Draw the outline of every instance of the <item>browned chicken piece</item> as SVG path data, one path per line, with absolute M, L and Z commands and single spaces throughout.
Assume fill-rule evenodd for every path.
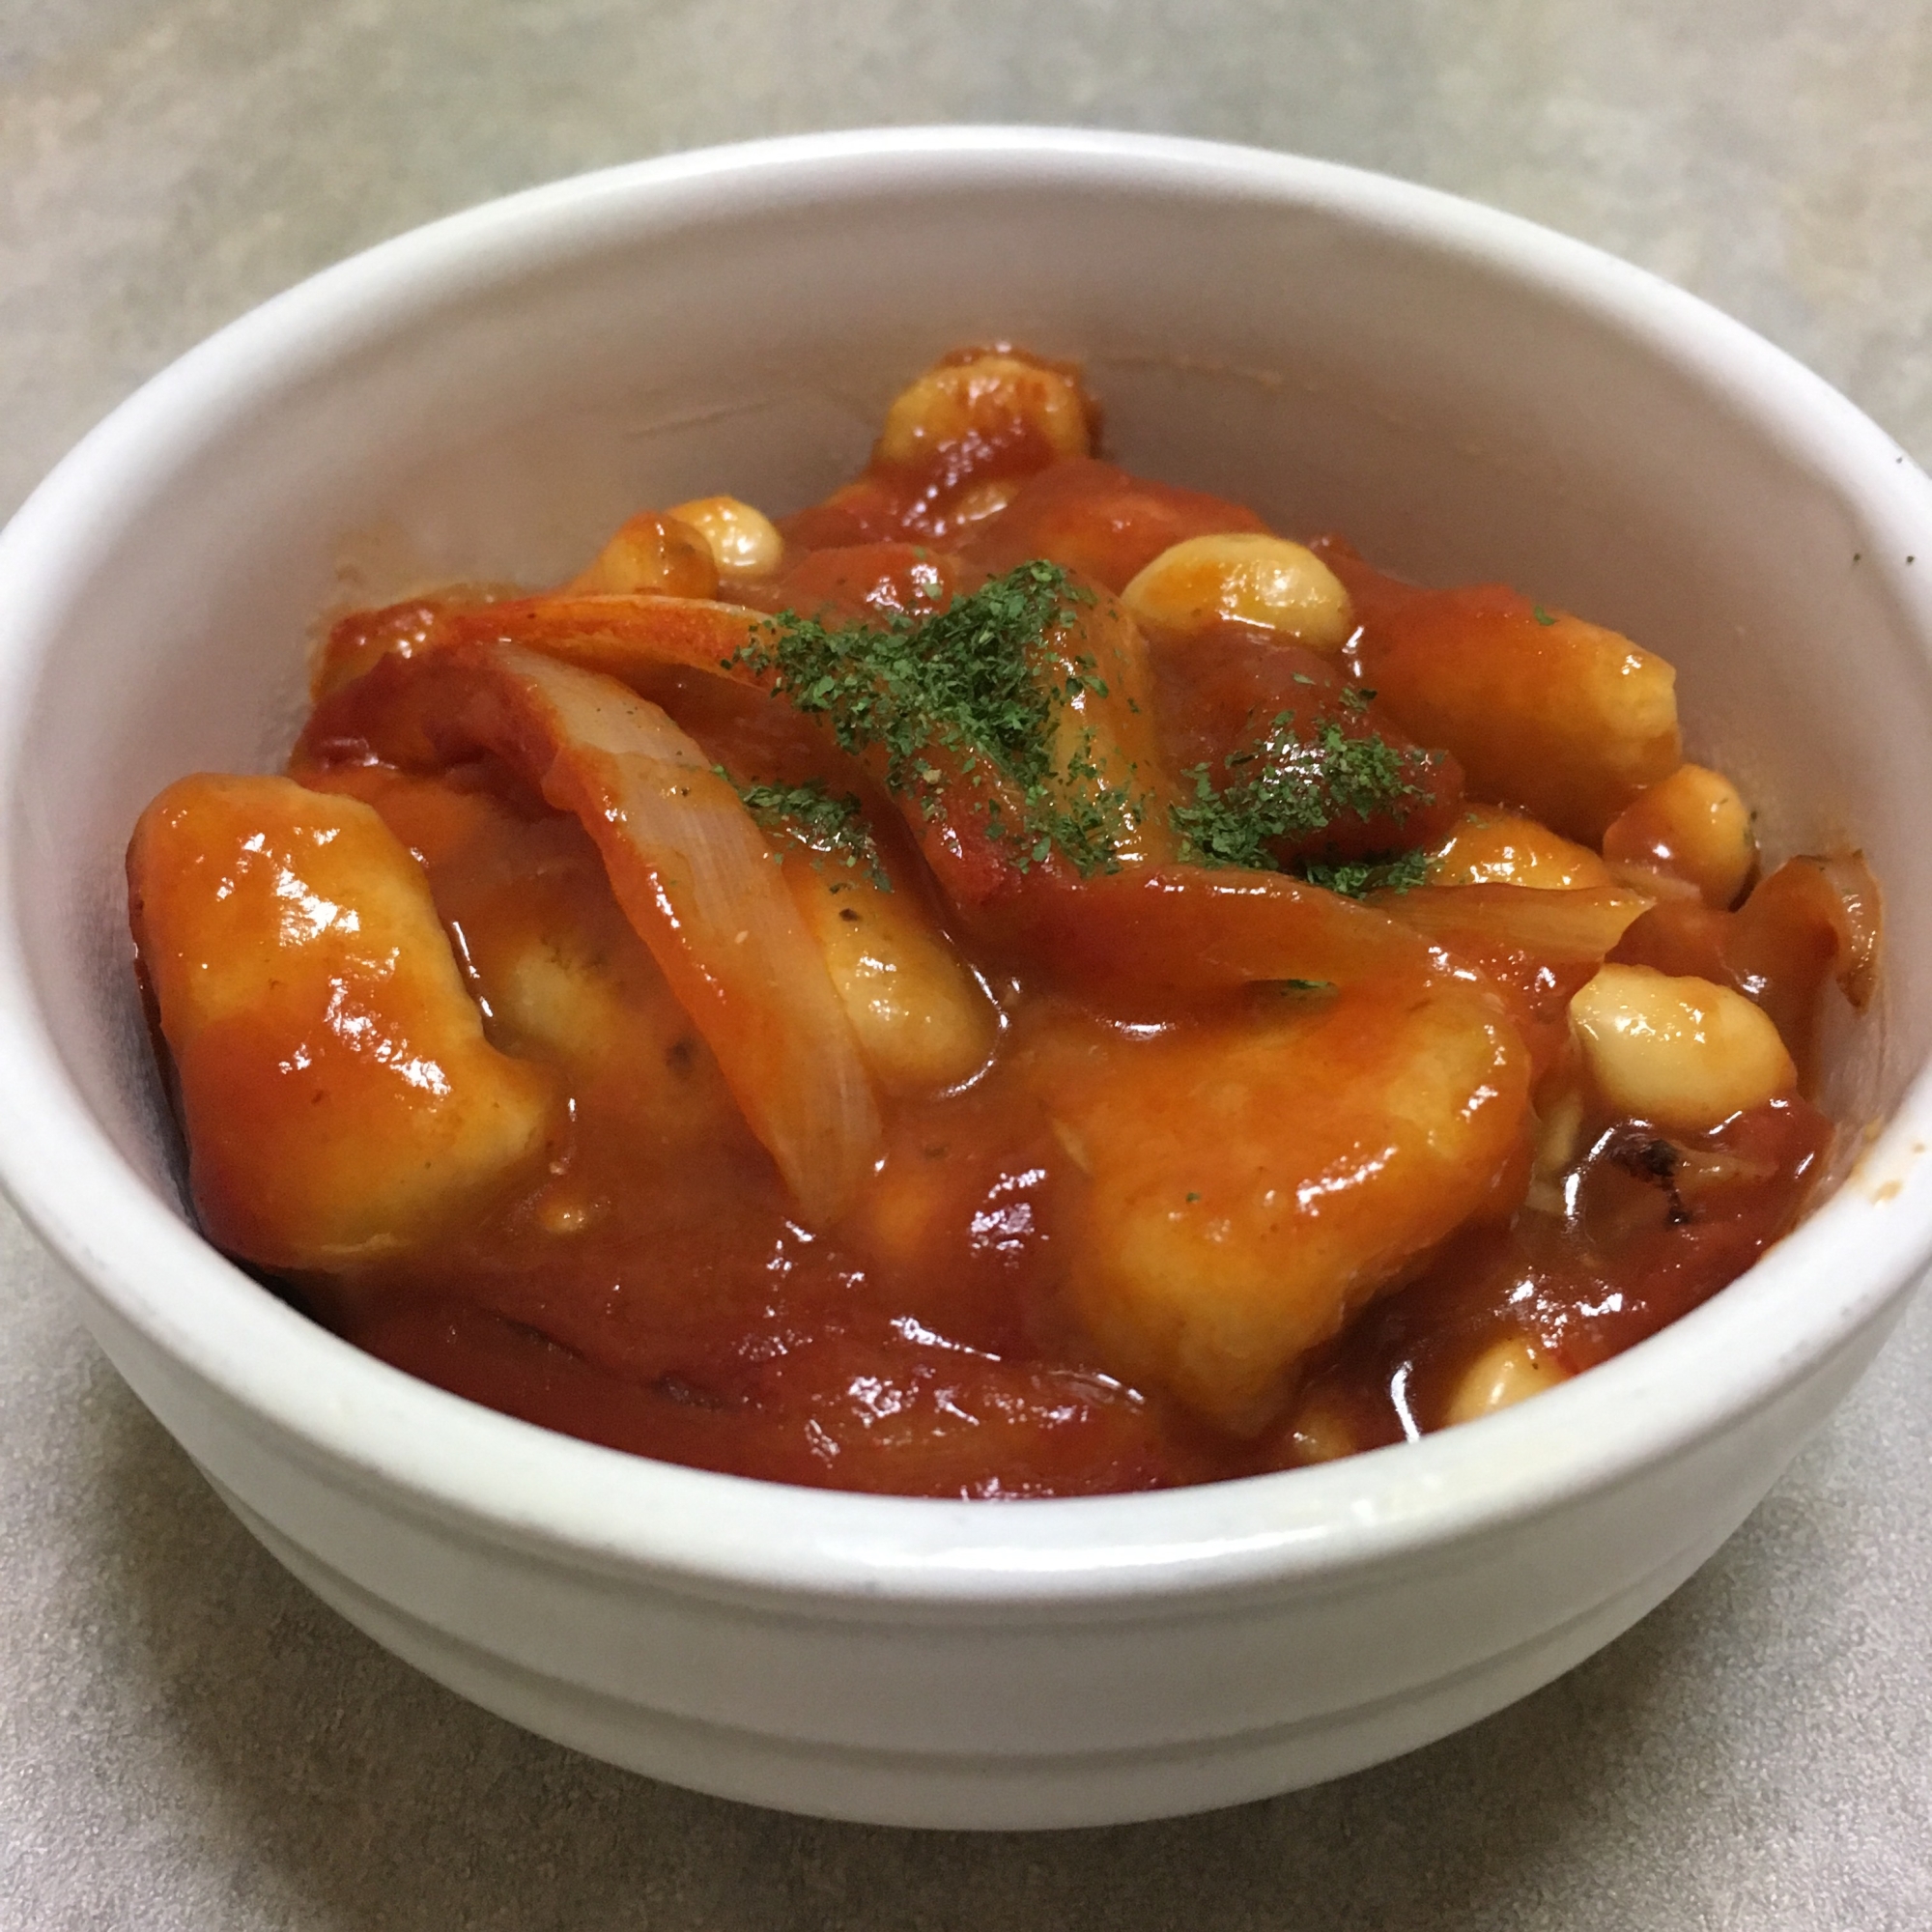
M 538 1179 L 560 1103 L 550 1074 L 493 1048 L 460 976 L 420 866 L 369 805 L 269 777 L 194 776 L 172 784 L 142 814 L 128 851 L 131 921 L 145 980 L 176 1077 L 196 1208 L 212 1240 L 243 1259 L 273 1269 L 333 1269 L 426 1243 L 523 1180 Z
M 1087 1179 L 1069 1259 L 1072 1295 L 1113 1373 L 1170 1390 L 1198 1413 L 1236 1433 L 1263 1426 L 1277 1409 L 1300 1357 L 1337 1333 L 1358 1309 L 1472 1215 L 1508 1216 L 1527 1175 L 1528 1060 L 1514 1030 L 1487 994 L 1459 980 L 1392 976 L 1337 991 L 1258 986 L 1247 1020 L 1138 1042 L 1094 1024 L 1068 1025 L 1035 1048 L 1030 1076 L 1064 1144 Z

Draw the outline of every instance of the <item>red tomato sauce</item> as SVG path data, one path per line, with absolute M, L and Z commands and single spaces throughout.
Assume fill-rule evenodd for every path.
M 1159 1392 L 1125 1388 L 1092 1358 L 1059 1298 L 1056 1206 L 1080 1176 L 1009 1061 L 965 1094 L 904 1106 L 890 1120 L 885 1188 L 852 1228 L 815 1237 L 795 1224 L 776 1177 L 610 895 L 587 839 L 563 818 L 497 819 L 455 858 L 430 862 L 437 897 L 487 1001 L 492 960 L 536 933 L 582 932 L 614 964 L 639 1050 L 579 1084 L 568 1170 L 429 1259 L 302 1284 L 306 1303 L 349 1340 L 424 1379 L 535 1423 L 662 1460 L 786 1482 L 918 1494 L 1036 1497 L 1162 1487 L 1256 1473 L 1316 1459 L 1301 1418 L 1311 1406 L 1346 1419 L 1351 1448 L 1370 1448 L 1440 1426 L 1454 1378 L 1499 1337 L 1528 1331 L 1574 1374 L 1628 1348 L 1711 1296 L 1791 1225 L 1832 1139 L 1826 1118 L 1798 1095 L 1743 1114 L 1658 1165 L 1645 1156 L 1665 1143 L 1636 1122 L 1593 1121 L 1553 1184 L 1561 1208 L 1532 1208 L 1454 1239 L 1414 1283 L 1378 1301 L 1306 1372 L 1306 1394 L 1287 1422 L 1251 1440 L 1211 1430 Z M 387 794 L 366 767 L 339 778 L 368 789 L 406 837 L 421 840 L 426 788 Z M 1021 991 L 1012 1003 L 1018 1032 L 1048 1017 L 1055 996 Z
M 1496 586 L 1425 592 L 1374 571 L 1337 539 L 1318 544 L 1350 596 L 1357 629 L 1341 654 L 1225 612 L 1148 637 L 1144 695 L 1118 717 L 1160 784 L 1135 864 L 1079 876 L 1046 843 L 1022 867 L 945 772 L 921 809 L 889 798 L 879 762 L 835 747 L 820 724 L 720 663 L 704 554 L 682 524 L 659 516 L 641 536 L 673 560 L 693 640 L 666 655 L 667 608 L 445 592 L 339 622 L 317 681 L 319 707 L 290 771 L 309 792 L 365 802 L 416 860 L 491 1049 L 544 1069 L 561 1097 L 541 1151 L 425 1241 L 377 1242 L 326 1265 L 270 1268 L 287 1294 L 351 1343 L 436 1385 L 530 1422 L 643 1456 L 775 1481 L 917 1495 L 1023 1498 L 1139 1490 L 1253 1475 L 1398 1441 L 1462 1419 L 1471 1375 L 1501 1344 L 1530 1349 L 1546 1381 L 1583 1372 L 1698 1306 L 1792 1227 L 1827 1159 L 1833 1127 L 1809 1101 L 1815 1013 L 1829 979 L 1868 980 L 1873 911 L 1835 861 L 1793 861 L 1726 906 L 1598 856 L 1605 825 L 1680 753 L 1634 740 L 1630 770 L 1520 772 L 1492 698 L 1527 682 L 1563 720 L 1562 656 L 1605 635 Z M 898 903 L 924 917 L 990 1001 L 997 1046 L 975 1075 L 922 1091 L 880 1085 L 877 1157 L 848 1208 L 813 1225 L 750 1123 L 727 1071 L 619 900 L 597 841 L 529 771 L 488 752 L 442 753 L 448 699 L 411 668 L 492 626 L 541 651 L 559 643 L 665 711 L 718 768 L 770 781 L 834 781 L 859 799 Z M 1280 1371 L 1218 1404 L 1164 1361 L 1157 1265 L 1133 1277 L 1154 1300 L 1113 1326 L 1081 1255 L 1108 1208 L 1103 1163 L 1132 1157 L 1136 1120 L 1168 1134 L 1167 1082 L 1214 1099 L 1213 1053 L 1322 1051 L 1378 1077 L 1390 1030 L 1445 999 L 1479 1016 L 1499 1069 L 1478 1097 L 1509 1088 L 1521 1111 L 1453 1208 L 1419 1208 L 1407 1248 L 1363 1266 Z M 862 478 L 785 523 L 779 567 L 718 594 L 735 609 L 872 623 L 939 611 L 1033 557 L 1075 571 L 1102 611 L 1178 542 L 1266 528 L 1251 508 L 1143 479 L 1084 454 L 1098 417 L 1082 402 L 1039 422 L 977 414 L 927 447 L 898 416 Z M 1568 1008 L 1605 958 L 1740 991 L 1776 1020 L 1804 1081 L 1710 1125 L 1663 1127 L 1617 1109 L 1583 1076 Z M 1259 864 L 1294 870 L 1435 849 L 1479 804 L 1540 810 L 1594 883 L 1550 895 L 1480 880 L 1368 891 L 1364 905 L 1274 871 L 1208 870 L 1169 827 L 1169 810 L 1237 785 L 1270 757 L 1276 801 L 1373 741 L 1392 799 L 1268 834 Z M 1147 1236 L 1205 1256 L 1275 1193 L 1219 1176 L 1208 1118 Z M 164 1048 L 180 1052 L 159 939 L 185 879 L 135 861 L 135 924 Z M 226 1068 L 227 1088 L 273 1114 L 297 1063 L 266 1053 Z M 1348 1185 L 1330 1165 L 1298 1197 L 1311 1242 Z M 1474 724 L 1430 683 L 1442 664 L 1467 662 Z M 626 657 L 631 621 L 654 625 L 656 658 Z M 1281 1115 L 1322 1104 L 1319 1083 L 1282 1091 Z M 1649 911 L 1616 913 L 1634 878 Z M 1057 1096 L 1093 1090 L 1084 1115 Z

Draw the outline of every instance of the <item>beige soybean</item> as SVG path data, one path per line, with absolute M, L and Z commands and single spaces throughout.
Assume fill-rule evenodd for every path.
M 1615 1108 L 1633 1117 L 1688 1132 L 1713 1127 L 1731 1116 L 1795 1088 L 1794 1063 L 1770 1018 L 1743 995 L 1700 978 L 1669 976 L 1644 966 L 1605 965 L 1575 997 L 1570 1009 L 1571 1027 L 1597 1086 Z
M 980 438 L 994 441 L 1021 425 L 1040 436 L 1058 459 L 1088 456 L 1092 441 L 1087 408 L 1078 384 L 1069 375 L 994 351 L 964 362 L 941 364 L 927 371 L 895 397 L 888 412 L 875 455 L 887 463 L 909 466 L 924 460 L 932 451 Z
M 707 599 L 717 596 L 720 575 L 706 535 L 675 513 L 643 511 L 628 519 L 585 568 L 561 587 L 566 595 L 631 595 L 649 593 Z
M 1345 587 L 1323 561 L 1301 544 L 1261 532 L 1229 532 L 1188 538 L 1158 554 L 1125 586 L 1122 601 L 1135 620 L 1150 630 L 1185 634 L 1218 619 L 1231 619 L 1281 632 L 1303 645 L 1327 652 L 1339 651 L 1353 632 L 1352 609 Z
M 1633 867 L 1693 886 L 1708 906 L 1720 911 L 1734 905 L 1757 866 L 1758 854 L 1749 811 L 1734 784 L 1720 773 L 1698 765 L 1687 764 L 1644 791 L 1607 827 L 1603 845 L 1605 860 L 1628 874 Z
M 1507 884 L 1541 890 L 1579 890 L 1608 885 L 1611 877 L 1602 859 L 1588 847 L 1565 838 L 1528 816 L 1493 806 L 1470 806 L 1446 838 L 1430 854 L 1428 878 L 1434 886 Z
M 685 501 L 673 507 L 669 515 L 697 531 L 706 541 L 721 577 L 728 581 L 761 578 L 775 574 L 783 558 L 784 541 L 771 520 L 751 504 L 727 496 L 716 496 Z
M 1461 1377 L 1445 1409 L 1444 1426 L 1453 1426 L 1480 1419 L 1554 1386 L 1569 1378 L 1548 1352 L 1522 1336 L 1511 1336 L 1487 1348 Z

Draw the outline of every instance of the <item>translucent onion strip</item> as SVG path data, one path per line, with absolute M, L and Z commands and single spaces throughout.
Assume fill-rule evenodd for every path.
M 1506 884 L 1478 884 L 1378 893 L 1370 900 L 1378 910 L 1430 939 L 1453 948 L 1459 945 L 1521 952 L 1550 961 L 1596 961 L 1613 949 L 1631 923 L 1654 903 L 1651 896 L 1613 887 L 1551 890 Z
M 770 679 L 736 659 L 738 651 L 769 629 L 771 618 L 740 606 L 679 597 L 559 595 L 450 613 L 437 637 L 440 649 L 466 641 L 512 643 L 580 668 L 608 673 L 649 695 L 662 691 L 665 671 L 705 672 L 760 690 Z M 1080 668 L 1098 682 L 1078 690 L 1062 710 L 1056 747 L 1057 762 L 1090 761 L 1102 783 L 1140 808 L 1122 816 L 1122 859 L 1169 857 L 1171 847 L 1144 650 L 1138 634 L 1109 599 L 1051 639 L 1041 675 L 1059 685 Z M 1042 867 L 1019 866 L 1010 829 L 1026 822 L 1020 791 L 981 761 L 969 777 L 956 751 L 936 746 L 927 756 L 930 791 L 895 800 L 949 900 L 969 914 L 1022 891 L 1036 872 L 1064 887 L 1077 884 L 1075 873 L 1055 856 Z M 884 753 L 861 759 L 875 779 L 883 777 Z
M 1790 865 L 1814 867 L 1837 903 L 1830 910 L 1834 942 L 1832 970 L 1848 1001 L 1861 1012 L 1867 1007 L 1874 989 L 1882 933 L 1882 905 L 1879 888 L 1861 851 L 1842 851 L 1821 858 L 1791 861 Z
M 750 685 L 758 682 L 751 670 L 727 664 L 769 619 L 763 613 L 738 605 L 686 596 L 564 593 L 450 612 L 438 641 L 453 645 L 466 642 L 499 642 L 520 645 L 575 666 L 628 680 L 657 668 L 676 667 L 724 674 Z
M 618 900 L 708 1044 L 751 1127 L 773 1155 L 807 1222 L 824 1224 L 838 1215 L 875 1158 L 880 1122 L 852 1029 L 771 851 L 734 788 L 667 714 L 616 681 L 509 643 L 451 645 L 384 671 L 392 695 L 409 699 L 388 709 L 399 729 L 394 743 L 372 731 L 367 750 L 407 764 L 491 752 L 538 786 L 549 804 L 579 818 L 597 844 Z

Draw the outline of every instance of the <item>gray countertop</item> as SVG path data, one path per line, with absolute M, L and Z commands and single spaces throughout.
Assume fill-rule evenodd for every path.
M 1861 1389 L 1716 1561 L 1622 1641 L 1536 1697 L 1455 1739 L 1327 1788 L 1189 1821 L 1033 1837 L 907 1833 L 801 1821 L 656 1786 L 523 1735 L 413 1675 L 324 1609 L 250 1541 L 93 1350 L 54 1265 L 0 1208 L 0 1922 L 18 1927 L 265 1928 L 1483 1928 L 1924 1931 L 1932 1918 L 1932 1301 L 1918 1304 Z M 755 0 L 0 0 L 0 508 L 11 508 L 87 425 L 207 330 L 341 254 L 468 202 L 588 166 L 757 133 L 894 121 L 1026 120 L 1122 126 L 1254 141 L 1382 168 L 1511 208 L 1634 258 L 1719 302 L 1812 363 L 1926 462 L 1932 443 L 1932 8 L 1919 0 L 978 0 L 970 7 Z

